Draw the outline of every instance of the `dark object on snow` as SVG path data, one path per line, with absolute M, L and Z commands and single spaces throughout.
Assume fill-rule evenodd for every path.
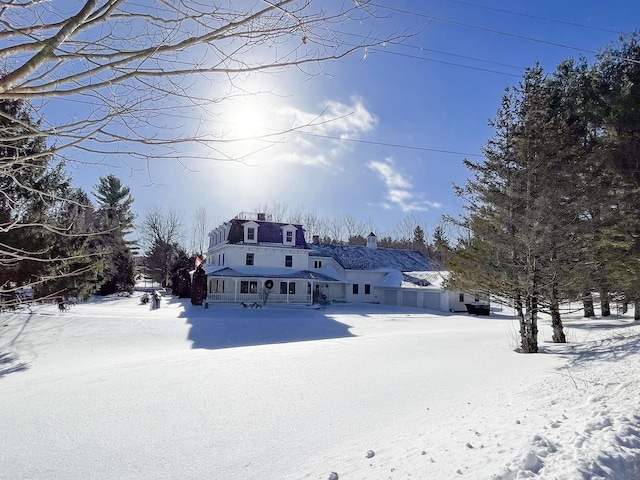
M 331 472 L 329 476 L 329 480 L 338 480 L 339 478 L 338 474 L 335 472 Z
M 245 308 L 262 308 L 262 305 L 256 302 L 250 303 L 241 302 L 241 304 L 240 305 Z
M 192 305 L 202 305 L 207 295 L 207 277 L 201 264 L 195 270 L 193 274 L 193 279 L 191 283 L 191 301 Z
M 469 314 L 476 315 L 490 316 L 490 306 L 485 304 L 465 304 L 466 307 Z
M 148 292 L 146 292 L 142 295 L 141 299 L 141 303 L 143 304 L 147 304 L 149 302 L 150 298 Z
M 64 312 L 68 309 L 67 308 L 65 305 L 63 300 L 59 300 L 58 303 L 58 307 L 60 312 Z
M 152 308 L 160 308 L 161 295 L 159 291 L 155 291 L 152 293 L 152 297 L 153 301 L 152 304 Z
M 366 458 L 373 458 L 375 456 L 375 452 L 372 450 L 368 450 L 366 456 Z

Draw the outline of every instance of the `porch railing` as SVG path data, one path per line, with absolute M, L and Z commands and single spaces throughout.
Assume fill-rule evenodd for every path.
M 215 303 L 262 303 L 263 299 L 260 294 L 246 294 L 224 293 L 213 293 L 207 295 L 207 301 Z M 312 296 L 309 294 L 273 294 L 273 293 L 268 296 L 267 303 L 284 303 L 307 304 L 312 304 Z

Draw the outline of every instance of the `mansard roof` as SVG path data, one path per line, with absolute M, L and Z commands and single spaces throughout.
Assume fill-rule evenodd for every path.
M 345 269 L 358 270 L 393 269 L 403 272 L 412 272 L 432 270 L 429 259 L 418 252 L 404 249 L 380 248 L 371 248 L 364 246 L 357 246 L 322 244 L 311 244 L 310 257 L 330 257 L 334 259 Z
M 239 244 L 244 242 L 244 224 L 249 222 L 257 224 L 257 244 L 283 244 L 283 227 L 293 226 L 296 230 L 294 248 L 308 248 L 307 244 L 304 237 L 304 230 L 301 224 L 297 224 L 283 223 L 259 220 L 250 220 L 235 218 L 230 221 L 230 229 L 228 239 L 228 244 Z

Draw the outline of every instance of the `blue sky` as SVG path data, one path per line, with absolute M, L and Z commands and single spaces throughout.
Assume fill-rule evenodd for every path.
M 495 115 L 505 88 L 518 82 L 524 68 L 538 61 L 550 72 L 558 62 L 569 57 L 593 57 L 593 52 L 615 40 L 620 32 L 632 32 L 640 15 L 640 2 L 629 0 L 594 1 L 562 0 L 472 0 L 468 2 L 448 0 L 408 1 L 379 0 L 379 16 L 373 24 L 340 26 L 346 34 L 382 36 L 404 31 L 416 34 L 400 45 L 387 45 L 323 65 L 321 74 L 310 76 L 297 70 L 254 76 L 239 87 L 268 93 L 238 98 L 219 107 L 217 122 L 203 128 L 223 129 L 229 137 L 258 135 L 293 126 L 316 124 L 269 141 L 234 142 L 224 147 L 225 153 L 235 159 L 253 151 L 242 163 L 204 159 L 158 160 L 147 165 L 110 159 L 109 166 L 69 165 L 75 184 L 90 191 L 100 177 L 112 172 L 131 188 L 135 198 L 134 211 L 140 216 L 153 206 L 181 210 L 188 226 L 193 207 L 206 206 L 213 226 L 259 205 L 277 203 L 293 210 L 313 211 L 329 219 L 345 213 L 378 226 L 377 235 L 392 234 L 400 222 L 410 214 L 430 232 L 444 215 L 458 215 L 462 202 L 453 195 L 452 184 L 464 184 L 467 173 L 461 162 L 465 158 L 479 160 L 482 146 L 493 133 L 486 123 Z M 205 151 L 191 151 L 192 156 L 204 155 Z

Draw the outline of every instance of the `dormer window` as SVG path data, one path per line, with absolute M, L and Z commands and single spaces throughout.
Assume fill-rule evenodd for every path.
M 295 244 L 295 237 L 296 227 L 292 225 L 287 225 L 282 227 L 282 241 L 283 245 L 287 245 L 294 246 Z
M 251 221 L 243 224 L 244 230 L 244 242 L 247 243 L 254 243 L 252 244 L 258 243 L 258 229 L 259 225 L 255 222 Z

